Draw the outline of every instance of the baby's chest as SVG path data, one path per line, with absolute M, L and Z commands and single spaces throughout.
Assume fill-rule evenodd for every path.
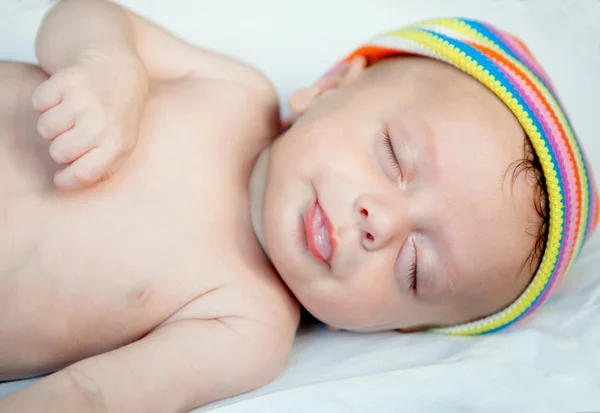
M 232 195 L 211 185 L 201 187 L 188 180 L 177 181 L 168 171 L 162 179 L 130 189 L 115 184 L 113 193 L 107 189 L 79 202 L 61 204 L 61 213 L 55 216 L 51 243 L 44 243 L 41 248 L 42 267 L 31 268 L 31 292 L 52 301 L 58 313 L 78 331 L 91 333 L 87 320 L 94 319 L 94 334 L 100 332 L 105 336 L 127 339 L 145 333 L 193 302 L 190 317 L 205 318 L 218 317 L 240 310 L 238 302 L 225 292 L 238 282 L 249 282 L 241 278 L 244 274 L 252 276 L 260 265 L 248 264 L 255 260 L 258 264 L 262 252 L 255 246 L 248 217 L 240 206 L 241 197 Z M 66 286 L 47 295 L 48 290 L 43 285 Z M 174 180 L 172 185 L 165 185 L 170 180 Z
M 187 303 L 202 295 L 204 303 L 209 303 L 207 292 L 217 290 L 238 281 L 242 274 L 259 274 L 266 268 L 264 255 L 254 236 L 249 213 L 248 182 L 250 170 L 257 148 L 237 148 L 235 142 L 244 139 L 240 134 L 239 125 L 232 128 L 224 118 L 224 108 L 197 103 L 196 108 L 200 113 L 191 117 L 186 106 L 177 98 L 158 102 L 158 107 L 149 106 L 141 125 L 139 143 L 120 176 L 98 193 L 97 199 L 88 203 L 94 212 L 77 211 L 79 225 L 88 226 L 90 234 L 97 234 L 98 242 L 85 241 L 93 245 L 79 245 L 86 251 L 102 251 L 102 238 L 112 231 L 110 248 L 96 260 L 103 273 L 96 278 L 113 277 L 123 280 L 121 294 L 131 309 L 148 315 L 162 307 L 167 313 L 174 312 Z M 229 299 L 222 297 L 214 303 L 202 305 L 212 311 L 231 311 Z

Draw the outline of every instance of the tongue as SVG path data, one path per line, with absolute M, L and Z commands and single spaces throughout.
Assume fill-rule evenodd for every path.
M 314 238 L 315 247 L 321 257 L 327 262 L 329 262 L 331 255 L 331 248 L 329 234 L 327 229 L 322 211 L 318 204 L 317 204 L 315 209 L 315 213 L 312 225 L 313 225 L 312 231 L 314 235 L 315 239 Z

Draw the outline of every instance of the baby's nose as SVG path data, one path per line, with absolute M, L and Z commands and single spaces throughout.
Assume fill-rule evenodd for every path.
M 361 232 L 361 242 L 366 249 L 371 250 L 377 250 L 385 247 L 391 243 L 389 242 L 400 241 L 400 245 L 408 235 L 410 229 L 410 225 L 406 201 L 403 197 L 379 194 L 366 194 L 359 197 L 355 203 L 355 209 L 358 216 L 359 222 L 358 226 Z

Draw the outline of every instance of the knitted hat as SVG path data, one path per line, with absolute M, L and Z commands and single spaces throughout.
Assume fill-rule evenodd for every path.
M 513 112 L 528 136 L 541 163 L 548 191 L 550 220 L 548 238 L 539 267 L 527 288 L 511 305 L 497 313 L 478 320 L 451 327 L 437 328 L 432 331 L 455 335 L 474 335 L 495 331 L 511 324 L 536 310 L 548 297 L 570 268 L 586 240 L 590 237 L 598 222 L 598 197 L 591 168 L 552 85 L 543 69 L 520 40 L 488 24 L 477 21 L 457 18 L 449 18 L 425 21 L 380 35 L 345 58 L 339 64 L 349 63 L 355 56 L 365 56 L 369 64 L 386 57 L 408 54 L 426 56 L 446 62 L 469 74 L 491 90 Z

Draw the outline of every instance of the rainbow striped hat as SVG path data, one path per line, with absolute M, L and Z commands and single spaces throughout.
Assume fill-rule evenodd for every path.
M 541 163 L 548 191 L 550 220 L 548 238 L 539 267 L 527 288 L 510 306 L 493 315 L 460 325 L 431 330 L 452 335 L 474 335 L 496 331 L 513 323 L 534 311 L 545 301 L 570 268 L 585 242 L 594 231 L 598 221 L 598 197 L 592 171 L 565 112 L 547 75 L 528 49 L 519 39 L 483 22 L 458 18 L 446 18 L 425 21 L 380 35 L 342 60 L 337 65 L 347 63 L 357 56 L 365 56 L 369 64 L 383 58 L 405 54 L 421 55 L 444 61 L 460 69 L 484 84 L 506 104 L 517 118 L 528 136 Z

